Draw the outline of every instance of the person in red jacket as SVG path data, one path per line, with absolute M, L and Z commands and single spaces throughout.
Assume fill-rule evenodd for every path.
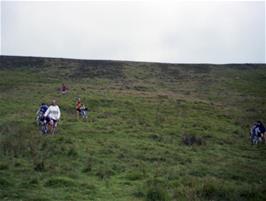
M 76 103 L 76 111 L 77 119 L 79 119 L 79 115 L 81 110 L 80 107 L 81 109 L 81 101 L 79 97 Z

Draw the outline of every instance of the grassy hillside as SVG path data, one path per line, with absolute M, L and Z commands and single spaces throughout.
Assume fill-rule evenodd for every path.
M 105 201 L 134 201 L 138 200 L 149 201 L 161 200 L 192 201 L 215 200 L 247 201 L 266 200 L 266 145 L 250 145 L 248 133 L 250 124 L 257 120 L 261 120 L 266 124 L 266 66 L 255 64 L 228 65 L 190 64 L 170 64 L 110 61 L 92 61 L 61 59 L 17 57 L 0 56 L 0 65 L 0 200 L 25 201 L 73 201 L 82 200 Z M 56 99 L 61 109 L 62 116 L 56 136 L 42 136 L 34 122 L 36 110 L 41 102 L 50 103 L 52 99 Z M 88 122 L 75 119 L 75 103 L 77 96 L 91 109 Z M 60 95 L 57 90 L 63 82 L 71 89 L 67 95 Z M 194 144 L 188 146 L 190 138 L 196 139 Z

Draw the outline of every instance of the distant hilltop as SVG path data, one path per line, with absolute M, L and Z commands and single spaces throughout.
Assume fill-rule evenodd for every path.
M 196 63 L 170 63 L 152 62 L 134 61 L 112 60 L 90 60 L 84 59 L 62 58 L 43 57 L 23 56 L 15 56 L 4 55 L 0 56 L 0 67 L 3 68 L 14 67 L 18 67 L 18 68 L 27 66 L 30 67 L 34 66 L 37 67 L 41 67 L 46 64 L 49 63 L 55 65 L 65 65 L 67 64 L 86 65 L 90 66 L 93 65 L 97 66 L 102 65 L 129 65 L 127 64 L 134 65 L 154 65 L 163 67 L 164 66 L 185 66 L 189 68 L 204 66 L 217 66 L 236 67 L 240 68 L 259 67 L 265 67 L 266 65 L 266 64 L 248 63 L 238 63 L 240 64 L 232 63 L 224 64 Z

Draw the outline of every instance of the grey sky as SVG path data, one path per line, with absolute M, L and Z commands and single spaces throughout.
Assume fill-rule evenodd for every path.
M 265 63 L 265 2 L 261 1 L 243 2 L 228 1 L 222 2 L 202 2 L 158 1 L 154 2 L 148 1 L 129 1 L 123 2 L 119 1 L 97 2 L 46 2 L 2 1 L 1 24 L 1 54 L 8 55 L 42 56 L 90 59 L 105 59 L 183 63 Z

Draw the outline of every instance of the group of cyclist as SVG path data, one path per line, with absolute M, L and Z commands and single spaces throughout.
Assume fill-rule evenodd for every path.
M 55 100 L 53 100 L 51 105 L 49 106 L 43 102 L 40 106 L 36 114 L 37 116 L 36 120 L 38 125 L 43 134 L 49 134 L 47 133 L 55 134 L 55 132 L 57 125 L 58 121 L 60 120 L 61 114 L 59 106 L 57 105 Z M 87 113 L 88 110 L 83 103 L 82 105 L 81 102 L 80 98 L 78 98 L 76 103 L 77 119 L 79 119 L 80 115 L 83 119 L 87 119 L 88 118 Z
M 50 131 L 52 135 L 53 134 L 55 133 L 55 130 L 57 126 L 57 124 L 61 116 L 61 114 L 59 106 L 57 105 L 55 100 L 53 100 L 51 105 L 49 106 L 48 106 L 44 103 L 43 102 L 37 112 L 37 122 L 41 128 L 41 129 L 44 135 Z
M 53 100 L 51 105 L 49 106 L 44 103 L 43 102 L 37 112 L 37 122 L 40 127 L 43 134 L 46 134 L 50 132 L 51 134 L 55 134 L 56 127 L 61 115 L 60 109 L 55 100 Z M 266 137 L 266 131 L 265 127 L 261 121 L 256 121 L 253 125 L 250 130 L 250 134 L 251 144 L 265 143 Z M 80 115 L 83 119 L 87 119 L 88 117 L 87 112 L 88 114 L 88 109 L 86 108 L 84 104 L 81 103 L 81 99 L 79 97 L 76 102 L 75 109 L 76 107 L 76 116 L 79 121 Z M 64 83 L 62 87 L 65 87 Z

